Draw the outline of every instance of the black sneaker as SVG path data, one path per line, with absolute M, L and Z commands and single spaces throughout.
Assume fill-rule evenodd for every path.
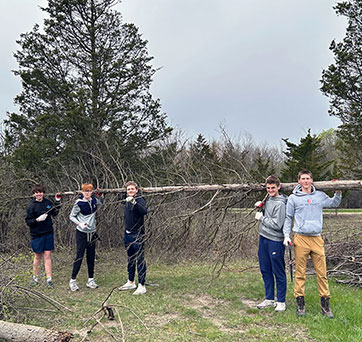
M 48 282 L 47 280 L 47 285 L 49 289 L 54 289 L 54 285 L 52 281 L 50 279 Z

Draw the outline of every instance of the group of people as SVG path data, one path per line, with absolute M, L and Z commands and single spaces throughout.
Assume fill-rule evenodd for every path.
M 73 265 L 69 287 L 71 291 L 78 291 L 79 287 L 76 280 L 85 254 L 88 268 L 88 279 L 85 286 L 91 289 L 99 288 L 94 278 L 94 270 L 96 251 L 96 243 L 99 238 L 96 229 L 96 212 L 99 206 L 104 203 L 104 195 L 98 191 L 94 191 L 92 184 L 84 183 L 81 188 L 81 194 L 74 204 L 69 217 L 76 226 L 75 236 L 76 244 L 76 255 Z M 146 201 L 140 194 L 136 182 L 130 181 L 125 184 L 126 190 L 126 196 L 121 199 L 124 203 L 124 219 L 125 223 L 124 236 L 124 244 L 128 257 L 128 281 L 118 290 L 129 290 L 136 289 L 132 294 L 139 295 L 146 293 L 145 283 L 146 279 L 146 263 L 144 257 L 144 240 L 145 234 L 144 217 L 147 213 Z M 52 217 L 58 215 L 61 204 L 61 194 L 57 193 L 54 202 L 44 197 L 45 189 L 43 185 L 37 183 L 32 189 L 33 197 L 27 209 L 25 220 L 30 229 L 31 247 L 34 253 L 32 286 L 39 285 L 39 273 L 42 260 L 43 258 L 48 287 L 53 289 L 51 252 L 54 248 L 54 233 Z M 138 287 L 135 282 L 136 267 L 138 272 Z
M 332 198 L 314 187 L 312 173 L 308 170 L 301 170 L 298 175 L 298 184 L 289 198 L 279 192 L 281 185 L 278 177 L 270 176 L 266 179 L 267 200 L 255 203 L 256 207 L 262 209 L 256 212 L 255 219 L 260 221 L 260 232 L 258 253 L 259 263 L 265 289 L 265 299 L 256 307 L 260 309 L 275 305 L 275 311 L 286 311 L 285 301 L 287 285 L 284 256 L 286 246 L 293 244 L 296 262 L 294 294 L 297 302 L 297 314 L 301 316 L 305 315 L 305 287 L 307 260 L 309 255 L 312 259 L 316 274 L 322 314 L 332 319 L 334 317 L 329 305 L 330 294 L 328 285 L 324 247 L 324 242 L 321 236 L 323 221 L 323 207 L 338 207 L 341 201 L 341 191 L 336 191 Z M 144 257 L 144 241 L 145 233 L 144 220 L 147 210 L 145 199 L 139 194 L 139 188 L 135 182 L 130 181 L 125 184 L 126 194 L 124 200 L 124 244 L 128 257 L 128 280 L 118 290 L 135 290 L 134 295 L 145 294 L 146 264 Z M 96 211 L 104 201 L 104 195 L 94 190 L 92 184 L 84 183 L 81 189 L 81 194 L 74 204 L 69 217 L 76 226 L 76 254 L 69 286 L 71 291 L 79 290 L 76 278 L 80 270 L 85 251 L 88 269 L 87 287 L 93 289 L 99 287 L 94 279 L 94 266 L 98 236 L 96 232 Z M 45 188 L 38 184 L 33 187 L 34 197 L 27 209 L 26 222 L 30 228 L 31 246 L 34 252 L 33 273 L 32 285 L 38 285 L 40 265 L 43 257 L 48 286 L 53 289 L 51 252 L 54 248 L 54 237 L 52 219 L 59 212 L 61 196 L 56 194 L 55 203 L 44 197 Z M 136 267 L 138 274 L 138 287 L 135 282 Z M 290 237 L 291 230 L 294 234 L 293 243 Z M 275 286 L 277 299 L 275 302 Z
M 259 230 L 260 232 L 258 254 L 260 271 L 264 282 L 265 298 L 256 308 L 262 309 L 273 305 L 276 311 L 281 312 L 286 310 L 285 300 L 287 287 L 284 256 L 285 247 L 294 245 L 295 267 L 294 296 L 297 303 L 297 316 L 305 316 L 305 288 L 307 261 L 309 255 L 313 263 L 316 275 L 322 314 L 330 318 L 334 317 L 329 305 L 330 293 L 328 285 L 324 242 L 321 236 L 323 221 L 323 207 L 338 207 L 342 197 L 341 191 L 336 191 L 332 198 L 323 192 L 315 189 L 313 182 L 313 174 L 308 170 L 301 170 L 298 175 L 298 184 L 288 198 L 279 192 L 281 185 L 279 179 L 274 176 L 269 176 L 266 180 L 266 189 L 268 196 L 265 202 L 256 202 L 254 207 L 262 209 L 256 212 L 255 219 L 260 221 Z M 292 242 L 290 237 L 291 231 L 295 234 Z M 275 286 L 277 297 L 275 302 Z

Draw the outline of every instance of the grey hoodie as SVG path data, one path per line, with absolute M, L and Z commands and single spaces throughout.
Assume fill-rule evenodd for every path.
M 260 220 L 261 222 L 259 227 L 260 235 L 268 239 L 275 241 L 283 241 L 284 236 L 283 233 L 283 226 L 285 218 L 286 213 L 286 209 L 287 197 L 281 194 L 281 195 L 273 197 L 268 197 L 264 209 L 264 214 Z
M 84 199 L 82 195 L 81 198 L 77 199 L 73 206 L 72 210 L 69 216 L 70 220 L 76 224 L 76 229 L 84 233 L 94 233 L 96 230 L 96 211 L 99 205 L 103 204 L 104 200 L 103 198 L 98 198 L 93 196 L 88 200 Z M 83 228 L 79 225 L 82 223 L 87 223 L 86 227 Z
M 325 207 L 338 207 L 342 197 L 340 193 L 335 193 L 333 197 L 331 198 L 321 191 L 315 189 L 314 185 L 312 185 L 312 192 L 309 194 L 302 191 L 302 187 L 298 184 L 294 189 L 292 195 L 290 195 L 288 200 L 286 218 L 283 230 L 285 236 L 289 236 L 292 226 L 293 216 L 294 218 L 293 232 L 303 235 L 312 236 L 318 236 L 321 234 L 323 222 L 323 213 L 322 209 Z

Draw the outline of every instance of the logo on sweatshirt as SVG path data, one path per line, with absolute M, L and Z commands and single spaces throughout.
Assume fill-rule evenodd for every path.
M 310 204 L 312 203 L 312 200 L 311 199 L 307 199 L 307 203 Z

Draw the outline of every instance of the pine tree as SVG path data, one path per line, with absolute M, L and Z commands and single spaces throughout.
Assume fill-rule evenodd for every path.
M 21 49 L 14 53 L 20 68 L 14 73 L 21 77 L 23 91 L 15 99 L 15 103 L 19 105 L 19 113 L 10 113 L 6 121 L 6 147 L 16 164 L 36 172 L 48 171 L 52 167 L 76 162 L 86 164 L 97 158 L 112 165 L 113 155 L 120 153 L 126 159 L 138 154 L 154 142 L 168 135 L 171 131 L 166 122 L 166 116 L 161 111 L 159 100 L 154 100 L 150 92 L 150 87 L 155 70 L 150 63 L 152 59 L 147 53 L 147 41 L 143 40 L 135 25 L 122 23 L 120 13 L 112 9 L 119 0 L 49 0 L 48 7 L 41 9 L 49 15 L 44 21 L 44 33 L 37 24 L 31 32 L 22 34 L 18 43 Z

